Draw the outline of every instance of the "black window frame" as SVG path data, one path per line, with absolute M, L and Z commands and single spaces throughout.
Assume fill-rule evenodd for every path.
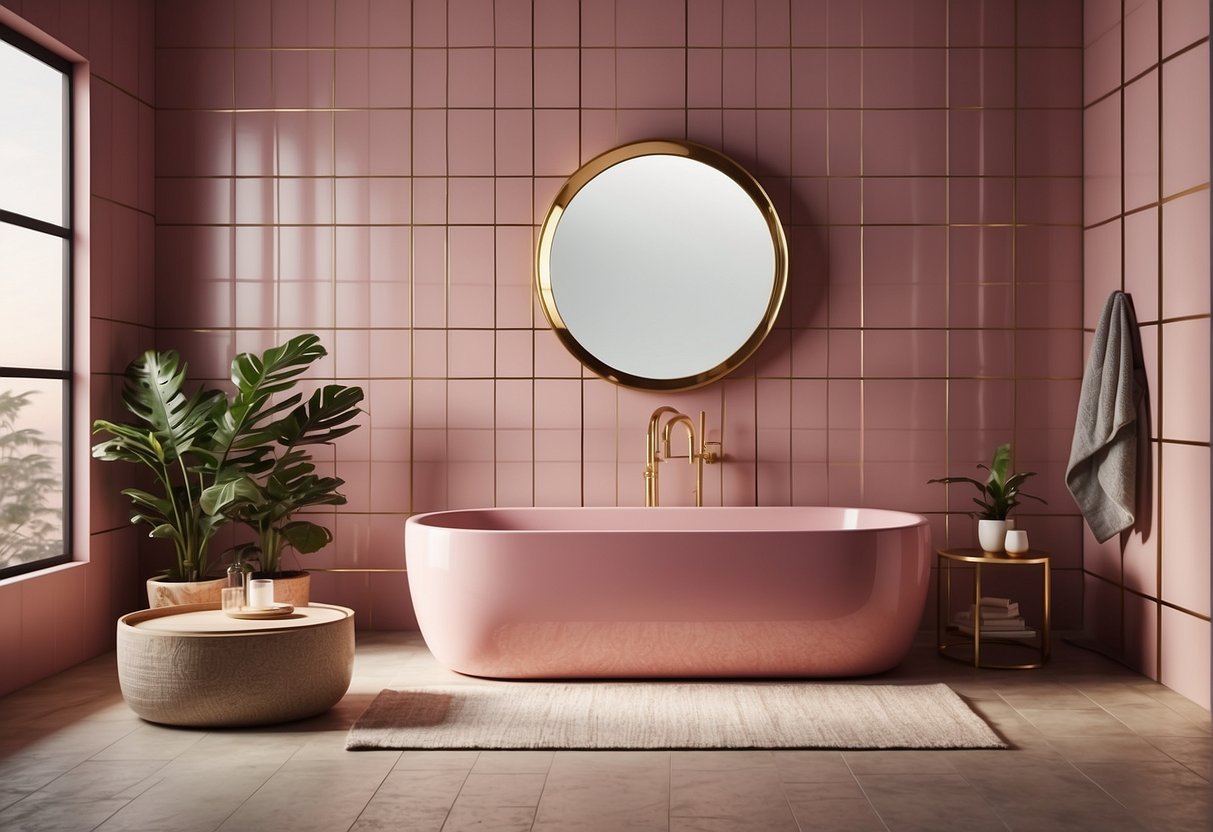
M 73 515 L 74 481 L 73 459 L 76 440 L 73 428 L 75 406 L 73 385 L 75 270 L 75 202 L 74 198 L 75 170 L 74 66 L 71 61 L 0 23 L 0 39 L 63 74 L 64 140 L 63 178 L 64 224 L 59 225 L 0 208 L 0 224 L 12 225 L 63 239 L 65 252 L 62 281 L 62 344 L 63 354 L 60 370 L 0 365 L 0 381 L 11 379 L 59 380 L 63 387 L 61 460 L 62 466 L 62 517 L 63 551 L 57 555 L 0 569 L 0 580 L 71 562 L 75 519 Z

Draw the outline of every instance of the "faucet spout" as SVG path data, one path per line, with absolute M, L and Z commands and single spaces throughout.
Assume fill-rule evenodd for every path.
M 646 463 L 644 471 L 646 494 L 646 506 L 654 507 L 659 505 L 659 466 L 662 461 L 681 457 L 672 455 L 671 450 L 672 435 L 676 425 L 684 425 L 688 439 L 688 463 L 695 467 L 695 506 L 702 506 L 703 478 L 703 466 L 705 462 L 712 464 L 719 460 L 718 454 L 706 451 L 706 444 L 720 445 L 718 443 L 705 443 L 705 414 L 700 412 L 699 440 L 697 445 L 695 425 L 689 417 L 670 406 L 662 406 L 653 411 L 648 424 L 646 439 Z M 662 418 L 668 415 L 668 419 L 662 425 Z
M 658 449 L 661 417 L 667 413 L 678 414 L 677 410 L 668 406 L 662 406 L 653 411 L 649 421 L 646 436 L 646 463 L 644 471 L 646 500 L 645 505 L 650 508 L 659 505 L 659 465 L 661 461 Z
M 671 439 L 674 426 L 680 424 L 685 426 L 688 439 L 688 453 L 687 457 L 689 464 L 694 464 L 696 457 L 696 449 L 695 430 L 692 422 L 688 416 L 679 413 L 666 422 L 662 434 L 662 445 L 664 458 L 668 460 L 675 458 L 671 453 Z

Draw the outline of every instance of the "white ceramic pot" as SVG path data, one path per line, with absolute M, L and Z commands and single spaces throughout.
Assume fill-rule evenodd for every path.
M 156 577 L 147 580 L 146 584 L 149 608 L 157 608 L 190 604 L 219 604 L 221 599 L 221 590 L 226 584 L 226 580 L 222 578 L 202 581 L 169 581 Z
M 978 538 L 979 544 L 983 551 L 991 553 L 999 553 L 1004 551 L 1004 547 L 1007 525 L 1005 520 L 978 519 Z
M 1008 529 L 1005 538 L 1005 549 L 1008 554 L 1023 554 L 1029 552 L 1029 545 L 1027 532 L 1023 530 L 1018 530 Z

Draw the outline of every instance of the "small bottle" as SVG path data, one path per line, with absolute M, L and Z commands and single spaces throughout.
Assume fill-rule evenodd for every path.
M 228 587 L 236 589 L 244 589 L 245 581 L 244 561 L 237 558 L 228 567 L 228 578 L 227 583 Z

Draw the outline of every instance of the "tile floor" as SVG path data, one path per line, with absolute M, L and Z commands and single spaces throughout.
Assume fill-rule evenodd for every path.
M 946 682 L 970 701 L 1014 747 L 1007 751 L 445 752 L 345 752 L 342 744 L 349 725 L 381 688 L 461 680 L 436 665 L 416 633 L 361 633 L 351 691 L 330 714 L 300 723 L 258 730 L 204 731 L 166 728 L 143 723 L 121 702 L 111 653 L 0 700 L 0 830 L 85 830 L 334 832 L 338 830 L 668 830 L 672 832 L 771 830 L 1193 830 L 1210 828 L 1210 713 L 1183 697 L 1092 653 L 1058 642 L 1052 664 L 1037 671 L 979 671 L 939 658 L 925 639 L 901 667 L 870 682 Z

